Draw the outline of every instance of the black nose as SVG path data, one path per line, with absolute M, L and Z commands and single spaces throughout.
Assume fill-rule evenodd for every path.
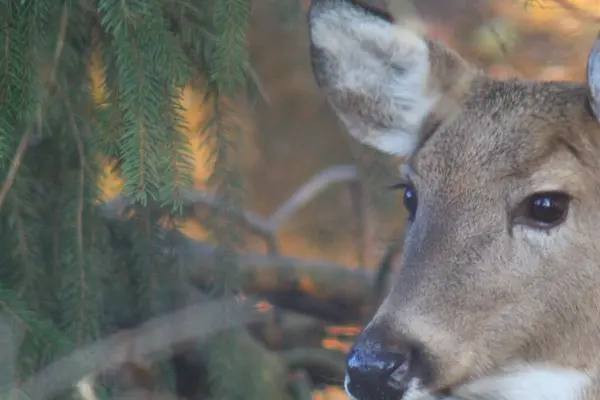
M 346 378 L 345 389 L 353 397 L 359 400 L 400 400 L 416 379 L 421 384 L 429 383 L 431 370 L 420 346 L 407 341 L 399 341 L 392 347 L 387 347 L 379 338 L 375 337 L 368 332 L 364 332 L 348 354 L 346 369 Z

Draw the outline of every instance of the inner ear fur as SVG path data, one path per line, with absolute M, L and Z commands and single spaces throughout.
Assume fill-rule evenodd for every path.
M 353 0 L 314 0 L 309 11 L 309 20 L 312 65 L 317 82 L 350 134 L 362 142 L 388 153 L 403 156 L 410 154 L 418 143 L 423 129 L 438 124 L 454 112 L 468 93 L 471 83 L 478 72 L 456 53 L 442 44 L 428 39 L 414 29 L 411 23 L 395 23 L 389 14 L 363 5 Z

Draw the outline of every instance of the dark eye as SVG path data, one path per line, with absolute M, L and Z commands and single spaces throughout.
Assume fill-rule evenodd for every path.
M 418 201 L 417 197 L 416 192 L 413 187 L 409 186 L 405 186 L 404 191 L 403 202 L 405 207 L 409 214 L 409 218 L 413 218 L 416 213 L 417 209 Z
M 568 212 L 571 197 L 567 194 L 562 192 L 540 192 L 532 195 L 526 199 L 522 205 L 520 215 L 516 216 L 525 224 L 538 229 L 549 229 L 562 223 L 565 219 Z

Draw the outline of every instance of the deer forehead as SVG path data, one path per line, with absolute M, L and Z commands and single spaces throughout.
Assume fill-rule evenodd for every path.
M 456 115 L 424 139 L 409 158 L 408 163 L 425 180 L 446 180 L 449 184 L 463 186 L 462 182 L 496 185 L 506 177 L 514 177 L 534 188 L 560 189 L 551 187 L 553 182 L 573 178 L 583 165 L 586 148 L 584 133 L 597 130 L 586 128 L 585 114 L 581 112 L 585 103 L 585 89 L 581 86 L 548 83 L 544 84 L 518 81 L 504 82 L 483 81 L 473 92 L 470 98 Z

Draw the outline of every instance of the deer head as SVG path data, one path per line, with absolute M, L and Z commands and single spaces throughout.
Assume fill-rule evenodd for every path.
M 359 141 L 404 160 L 398 175 L 404 187 L 404 204 L 409 214 L 401 265 L 384 302 L 363 331 L 348 356 L 346 390 L 356 399 L 401 399 L 412 385 L 417 383 L 432 392 L 464 399 L 600 399 L 598 388 L 600 365 L 600 226 L 599 123 L 600 45 L 596 44 L 590 55 L 588 84 L 518 80 L 497 81 L 478 71 L 453 51 L 413 30 L 408 23 L 395 23 L 391 17 L 350 0 L 313 0 L 309 13 L 312 63 L 316 81 L 349 133 Z

